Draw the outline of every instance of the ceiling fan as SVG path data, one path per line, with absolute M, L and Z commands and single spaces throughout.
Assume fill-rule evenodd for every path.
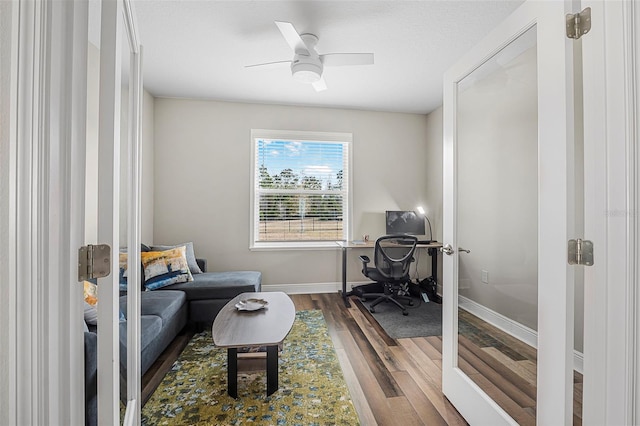
M 245 66 L 249 68 L 289 63 L 290 65 L 292 74 L 295 79 L 304 83 L 310 83 L 316 91 L 322 91 L 328 88 L 322 76 L 324 66 L 340 66 L 363 65 L 370 65 L 374 63 L 374 57 L 373 53 L 331 53 L 319 55 L 315 48 L 319 38 L 316 35 L 307 33 L 299 34 L 290 22 L 275 21 L 275 23 L 294 53 L 293 60 L 270 62 Z

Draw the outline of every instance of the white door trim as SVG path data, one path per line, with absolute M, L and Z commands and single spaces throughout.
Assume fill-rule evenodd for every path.
M 120 224 L 120 131 L 121 64 L 120 51 L 122 24 L 122 2 L 117 0 L 103 0 L 101 7 L 100 71 L 98 170 L 98 243 L 110 245 L 112 253 L 111 270 L 109 276 L 98 279 L 98 297 L 101 309 L 98 310 L 98 323 L 102 324 L 98 333 L 97 376 L 97 405 L 100 425 L 111 425 L 119 423 L 120 384 L 119 327 L 119 262 L 117 261 L 120 244 L 119 234 Z
M 129 149 L 127 170 L 129 183 L 127 220 L 128 228 L 127 234 L 129 282 L 136 283 L 142 282 L 140 271 L 141 219 L 141 203 L 140 199 L 142 175 L 142 119 L 143 97 L 144 93 L 142 69 L 143 65 L 142 48 L 138 34 L 135 14 L 129 0 L 124 0 L 124 20 L 129 42 L 131 65 L 129 75 L 130 86 L 129 93 L 129 116 L 127 121 L 129 125 Z M 129 291 L 127 295 L 127 313 L 128 323 L 127 332 L 127 405 L 123 426 L 139 425 L 141 421 L 141 346 L 141 303 L 139 291 Z
M 0 185 L 6 204 L 1 204 L 0 217 L 0 234 L 3 238 L 3 242 L 0 246 L 0 292 L 4 297 L 2 307 L 4 311 L 3 321 L 7 324 L 6 335 L 2 336 L 5 351 L 0 351 L 3 367 L 0 374 L 1 393 L 6 396 L 2 409 L 9 424 L 17 424 L 18 412 L 18 383 L 17 376 L 19 355 L 17 325 L 18 321 L 17 296 L 17 275 L 18 237 L 17 219 L 19 214 L 17 201 L 18 183 L 18 118 L 17 108 L 19 104 L 18 78 L 20 67 L 18 62 L 19 54 L 19 23 L 20 19 L 19 10 L 16 3 L 4 3 L 2 12 L 6 14 L 2 26 L 9 22 L 10 43 L 9 70 L 9 102 L 0 104 L 2 116 L 9 117 L 7 127 L 0 135 L 0 141 L 2 153 L 0 157 L 4 171 Z M 3 93 L 7 88 L 6 76 L 1 81 Z M 3 63 L 2 72 L 8 69 Z
M 77 282 L 77 248 L 83 237 L 84 199 L 84 137 L 86 106 L 86 88 L 87 4 L 83 2 L 62 2 L 47 0 L 40 2 L 22 1 L 14 3 L 17 49 L 12 58 L 12 91 L 15 95 L 11 117 L 11 159 L 13 163 L 10 178 L 10 222 L 16 224 L 9 241 L 11 262 L 8 273 L 10 292 L 17 308 L 10 313 L 11 339 L 16 344 L 10 356 L 11 369 L 15 374 L 10 383 L 12 391 L 8 421 L 17 424 L 76 424 L 84 422 L 83 381 L 84 354 L 82 332 L 82 291 Z
M 634 332 L 632 333 L 635 338 L 635 356 L 634 365 L 635 373 L 634 378 L 635 382 L 631 399 L 635 405 L 634 412 L 633 424 L 640 424 L 640 301 L 640 267 L 638 259 L 640 258 L 640 144 L 640 30 L 635 26 L 630 26 L 635 37 L 632 41 L 634 48 L 634 60 L 631 66 L 633 73 L 632 81 L 636 89 L 633 103 L 635 110 L 632 114 L 635 119 L 635 141 L 631 141 L 636 148 L 634 166 L 632 169 L 635 176 L 632 210 L 633 224 L 635 231 L 633 246 L 635 250 L 631 257 L 636 262 L 632 265 L 633 271 L 631 285 L 635 290 L 635 305 L 632 310 L 635 314 Z M 631 20 L 637 24 L 640 20 L 640 6 L 636 3 L 631 3 Z
M 638 6 L 633 2 L 588 0 L 583 4 L 592 8 L 592 31 L 583 37 L 584 77 L 585 169 L 585 238 L 594 241 L 594 266 L 585 270 L 585 313 L 583 421 L 585 425 L 618 424 L 638 424 L 638 331 L 638 259 L 639 253 L 638 218 L 638 113 L 638 57 L 637 32 Z

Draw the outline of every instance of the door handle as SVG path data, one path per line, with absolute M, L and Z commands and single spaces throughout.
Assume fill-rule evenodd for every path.
M 450 244 L 446 244 L 446 245 L 440 248 L 440 251 L 445 254 L 450 255 L 451 255 L 455 252 L 454 251 Z
M 470 253 L 471 251 L 467 249 L 461 248 L 459 246 L 458 251 L 461 252 Z

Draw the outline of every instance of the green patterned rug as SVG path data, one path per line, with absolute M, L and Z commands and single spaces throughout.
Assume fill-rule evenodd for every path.
M 322 312 L 318 310 L 297 311 L 294 324 L 279 355 L 279 389 L 270 396 L 266 396 L 266 371 L 240 372 L 238 376 L 238 400 L 227 395 L 226 362 L 226 350 L 214 347 L 209 330 L 195 335 L 144 407 L 142 411 L 142 425 L 240 425 L 249 423 L 267 425 L 358 425 L 359 421 L 349 394 Z

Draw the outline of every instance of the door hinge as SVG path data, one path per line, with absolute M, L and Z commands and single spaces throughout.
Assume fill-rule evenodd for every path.
M 572 265 L 581 265 L 592 266 L 594 262 L 593 248 L 593 244 L 590 240 L 575 239 L 571 239 L 568 243 L 568 263 Z
M 100 245 L 88 245 L 80 248 L 78 254 L 78 281 L 82 281 L 97 278 L 105 277 L 110 274 L 111 266 L 111 250 L 109 245 L 104 244 Z
M 587 7 L 581 12 L 574 14 L 566 14 L 566 33 L 568 38 L 575 39 L 579 39 L 590 31 L 591 27 L 591 8 Z

